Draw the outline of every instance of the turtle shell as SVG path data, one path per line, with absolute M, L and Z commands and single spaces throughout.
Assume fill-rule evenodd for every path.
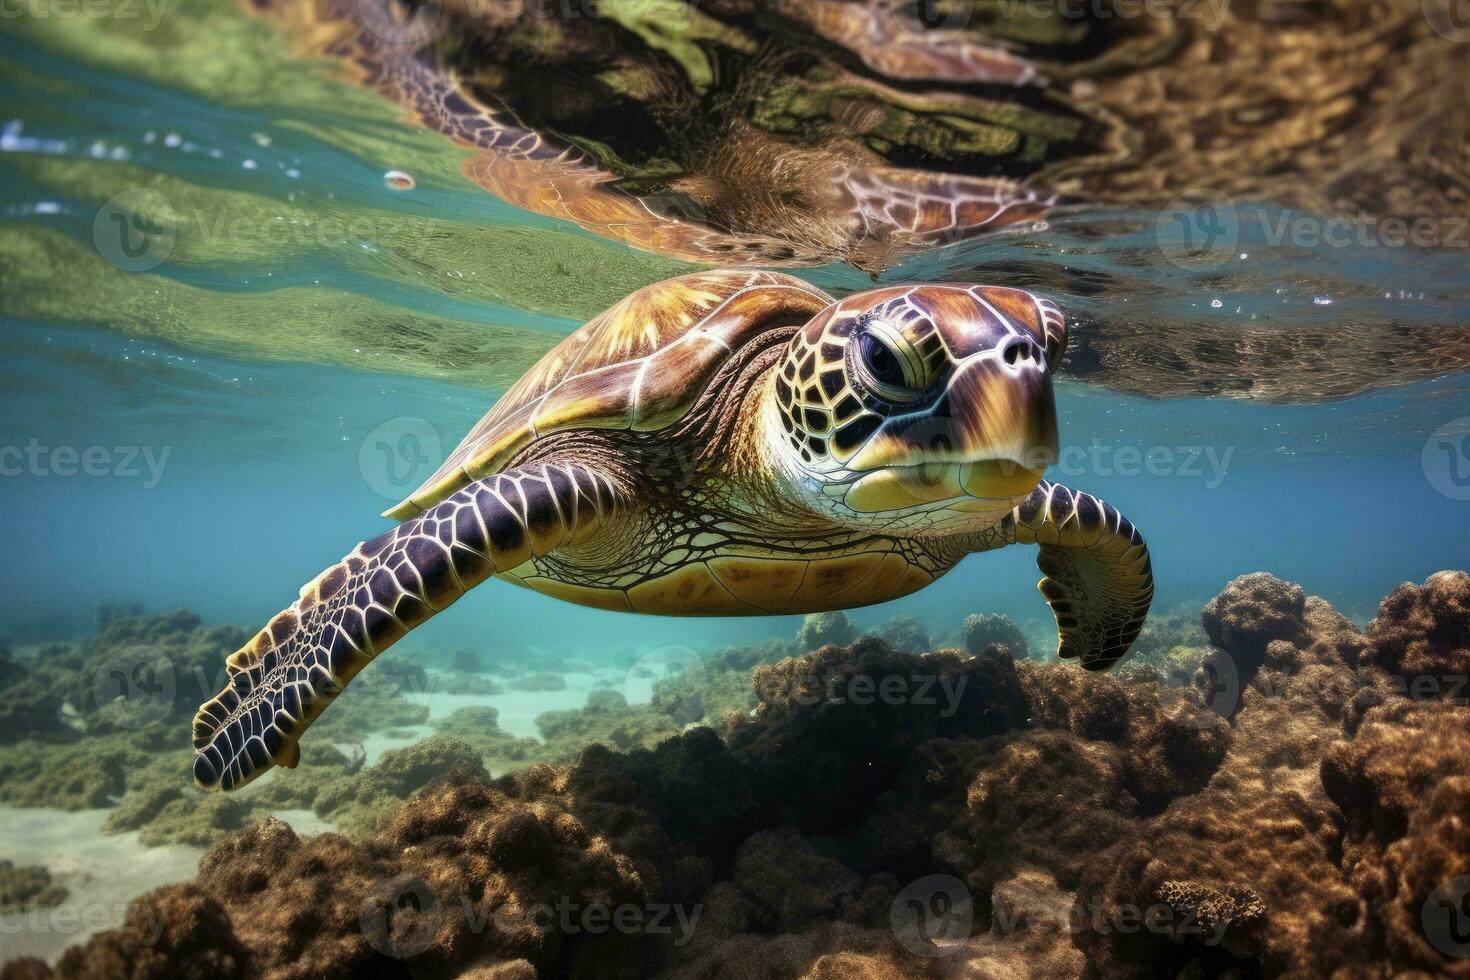
M 805 323 L 834 301 L 830 296 L 800 279 L 770 271 L 714 270 L 694 273 L 650 285 L 631 294 L 562 340 L 505 393 L 426 482 L 383 516 L 403 520 L 425 511 L 467 484 L 497 472 L 538 437 L 577 428 L 659 430 L 682 419 L 729 355 L 756 335 L 777 325 Z

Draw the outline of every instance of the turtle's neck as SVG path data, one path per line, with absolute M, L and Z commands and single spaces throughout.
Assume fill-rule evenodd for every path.
M 735 381 L 742 395 L 723 408 L 731 414 L 707 449 L 707 459 L 716 483 L 729 487 L 728 503 L 752 522 L 769 531 L 776 524 L 797 535 L 837 530 L 830 520 L 811 505 L 810 489 L 802 485 L 802 473 L 796 468 L 781 423 L 774 385 L 781 358 L 781 347 L 771 351 L 775 356 L 762 357 Z

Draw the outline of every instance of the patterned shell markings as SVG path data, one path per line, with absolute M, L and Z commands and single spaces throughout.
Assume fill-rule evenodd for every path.
M 424 511 L 468 483 L 498 471 L 537 437 L 573 428 L 628 428 L 638 431 L 656 431 L 681 419 L 730 352 L 772 325 L 805 322 L 833 302 L 832 297 L 804 281 L 780 273 L 740 270 L 714 270 L 689 274 L 641 288 L 585 324 L 551 350 L 504 394 L 425 483 L 383 515 L 401 521 Z

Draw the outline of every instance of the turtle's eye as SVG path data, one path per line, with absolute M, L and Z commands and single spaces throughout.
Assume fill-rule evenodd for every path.
M 863 327 L 856 337 L 856 372 L 860 381 L 880 397 L 893 402 L 905 402 L 914 400 L 929 386 L 930 378 L 923 358 L 902 333 L 883 321 L 873 321 Z

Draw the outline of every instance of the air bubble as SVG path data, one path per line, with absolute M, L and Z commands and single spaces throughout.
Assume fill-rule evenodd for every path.
M 391 189 L 401 191 L 413 190 L 416 185 L 416 180 L 409 174 L 403 171 L 394 169 L 386 172 L 383 176 L 384 184 Z

